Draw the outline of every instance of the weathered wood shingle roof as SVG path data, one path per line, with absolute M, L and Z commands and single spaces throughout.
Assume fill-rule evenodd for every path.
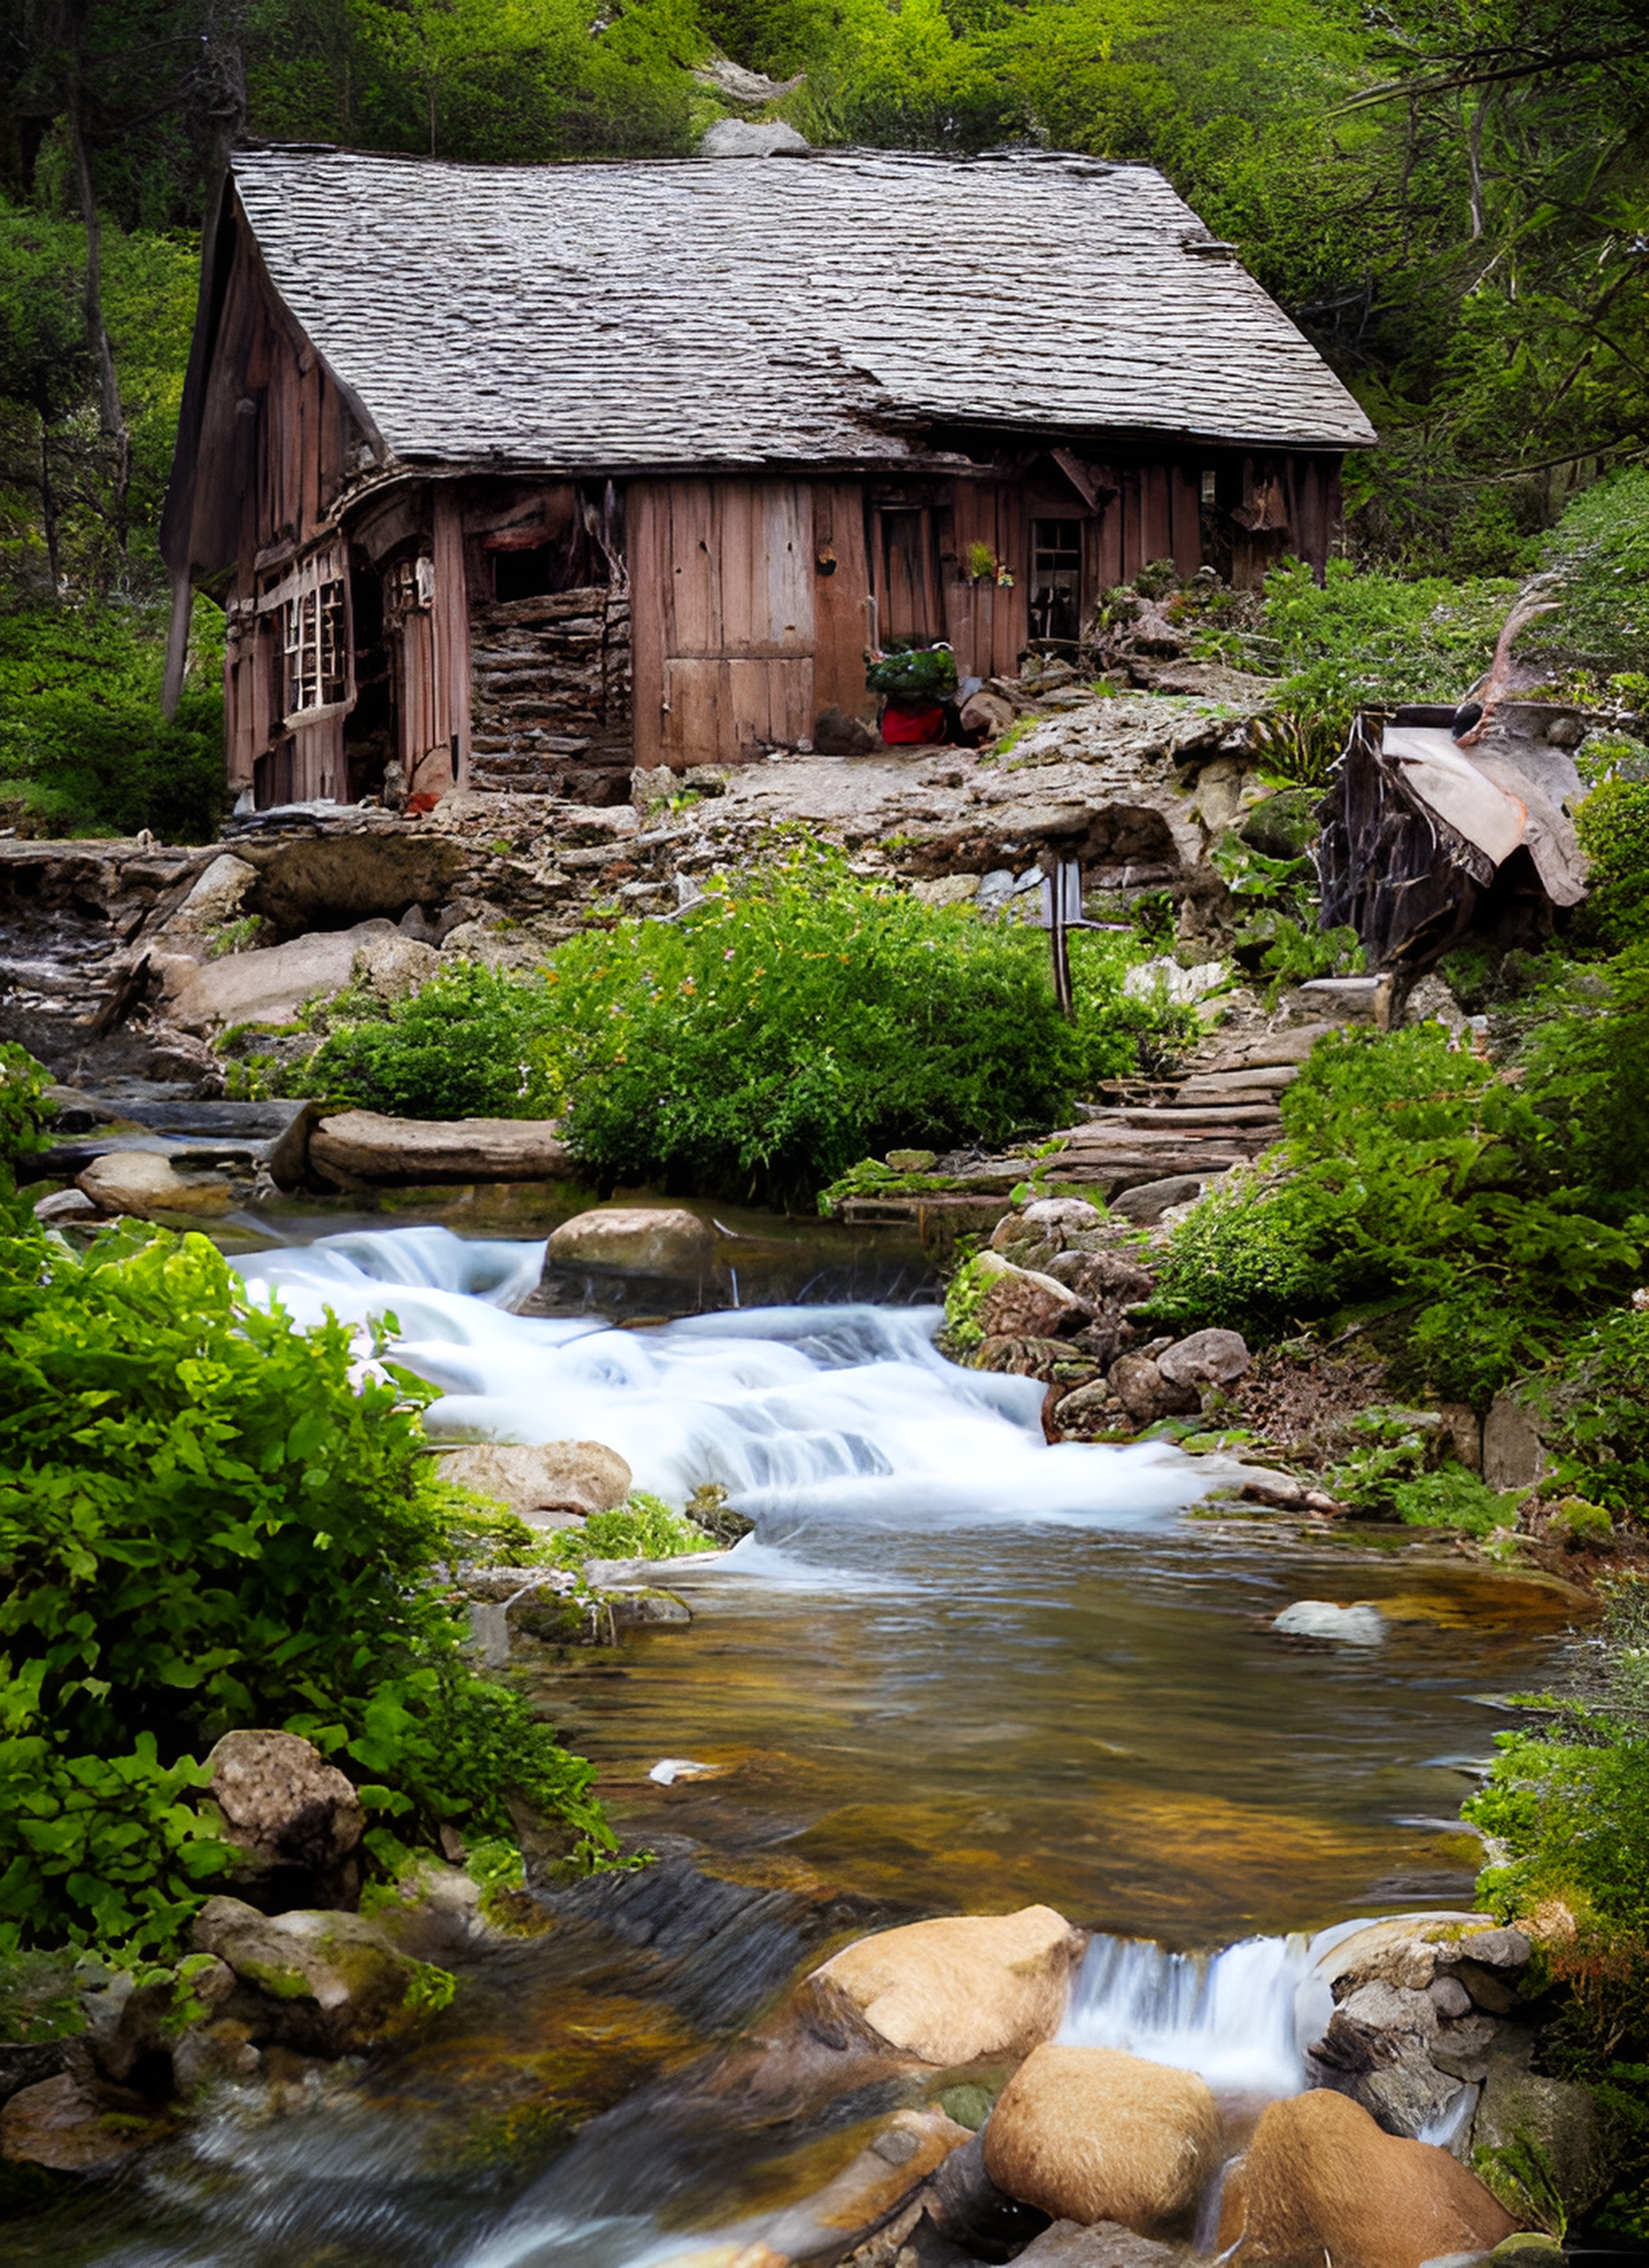
M 236 155 L 235 184 L 275 285 L 302 327 L 403 459 L 586 468 L 897 459 L 908 451 L 902 431 L 931 420 L 1078 432 L 1120 429 L 1262 444 L 1353 447 L 1374 438 L 1357 404 L 1285 314 L 1233 259 L 1187 249 L 1208 233 L 1159 173 L 1145 167 L 1038 155 L 971 160 L 858 151 L 764 159 L 700 159 L 521 167 L 465 166 L 310 148 L 269 148 Z

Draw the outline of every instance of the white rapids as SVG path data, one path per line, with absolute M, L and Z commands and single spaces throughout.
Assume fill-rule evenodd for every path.
M 600 1440 L 627 1458 L 637 1485 L 679 1505 L 705 1482 L 725 1484 L 735 1506 L 762 1521 L 764 1546 L 778 1542 L 785 1523 L 828 1505 L 829 1514 L 896 1523 L 1028 1519 L 1138 1527 L 1181 1510 L 1202 1495 L 1213 1476 L 1170 1447 L 1046 1445 L 1039 1422 L 1045 1388 L 1034 1381 L 962 1370 L 933 1346 L 939 1310 L 856 1306 L 756 1308 L 696 1316 L 644 1330 L 613 1329 L 596 1319 L 531 1319 L 508 1312 L 538 1279 L 542 1245 L 467 1241 L 438 1227 L 345 1233 L 237 1263 L 254 1297 L 277 1298 L 298 1322 L 317 1322 L 328 1309 L 368 1333 L 393 1315 L 392 1356 L 443 1390 L 424 1420 L 432 1437 L 512 1440 Z M 738 1560 L 755 1572 L 748 1545 Z

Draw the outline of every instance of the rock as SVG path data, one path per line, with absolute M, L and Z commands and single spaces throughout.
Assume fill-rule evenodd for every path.
M 987 2058 L 1020 2056 L 1052 2036 L 1064 2018 L 1071 1975 L 1086 1946 L 1086 1937 L 1046 1906 L 1032 1906 L 1005 1916 L 942 1918 L 887 1931 L 850 1945 L 806 1979 L 800 1989 L 808 2022 L 827 2039 L 858 2029 L 931 2065 L 961 2066 Z
M 1092 1313 L 1086 1303 L 1050 1276 L 1002 1262 L 992 1272 L 978 1312 L 978 1322 L 986 1336 L 1026 1337 L 1054 1337 L 1081 1327 Z
M 365 980 L 380 1001 L 392 1002 L 414 995 L 441 967 L 441 957 L 435 946 L 401 932 L 372 938 L 358 952 L 356 961 L 356 976 Z
M 1186 1414 L 1198 1408 L 1200 1397 L 1193 1391 L 1173 1386 L 1165 1379 L 1155 1359 L 1141 1353 L 1125 1353 L 1113 1364 L 1107 1378 L 1110 1388 L 1136 1425 L 1143 1427 L 1173 1413 Z
M 1496 1395 L 1483 1426 L 1482 1476 L 1490 1489 L 1528 1491 L 1537 1487 L 1546 1470 L 1545 1450 L 1527 1411 L 1508 1395 Z
M 1341 2005 L 1338 2012 L 1342 2020 L 1370 2031 L 1412 2033 L 1426 2037 L 1437 2030 L 1439 2014 L 1428 1992 L 1399 1986 L 1380 1979 L 1358 1986 Z
M 300 1909 L 269 1918 L 237 1898 L 218 1896 L 209 1899 L 191 1926 L 191 1949 L 216 1955 L 255 1996 L 259 2014 L 250 2036 L 271 2038 L 302 2053 L 332 2055 L 363 2052 L 405 2033 L 416 2014 L 408 1999 L 420 1975 L 419 1964 L 394 1950 L 371 1922 L 354 1913 Z
M 1020 1218 L 1027 1223 L 1042 1229 L 1057 1230 L 1062 1235 L 1103 1227 L 1105 1217 L 1102 1210 L 1084 1200 L 1066 1197 L 1036 1199 L 1026 1207 Z
M 938 1163 L 937 1153 L 930 1150 L 916 1148 L 893 1150 L 887 1153 L 885 1161 L 891 1171 L 903 1174 L 917 1174 L 931 1173 Z
M 780 154 L 806 153 L 811 146 L 797 129 L 783 122 L 755 122 L 725 117 L 717 120 L 701 137 L 698 147 L 700 155 L 713 158 L 760 158 Z
M 372 940 L 396 936 L 394 924 L 381 917 L 347 929 L 305 935 L 283 945 L 234 954 L 197 968 L 180 962 L 168 978 L 177 980 L 170 1013 L 186 1031 L 204 1033 L 222 1025 L 290 1022 L 304 1003 L 339 992 L 353 979 L 357 954 Z
M 102 1212 L 151 1218 L 158 1213 L 221 1214 L 228 1210 L 232 1198 L 229 1183 L 213 1173 L 180 1173 L 167 1156 L 152 1151 L 129 1150 L 104 1152 L 77 1177 L 78 1189 Z
M 1364 2076 L 1351 2091 L 1353 2099 L 1371 2113 L 1384 2132 L 1417 2140 L 1461 2101 L 1462 2083 L 1453 2075 L 1441 2073 L 1427 2058 L 1413 2051 Z
M 1533 2159 L 1545 2169 L 1557 2198 L 1571 2219 L 1578 2218 L 1608 2195 L 1614 2170 L 1609 2136 L 1592 2091 L 1583 2085 L 1540 2074 L 1531 2068 L 1535 2040 L 1535 2029 L 1527 2024 L 1500 2026 L 1485 2053 L 1487 2068 L 1471 2129 L 1472 2159 L 1500 2200 L 1519 2220 L 1545 2217 L 1537 2208 L 1542 2202 L 1524 2191 L 1517 2173 Z
M 216 2082 L 244 2083 L 259 2078 L 264 2066 L 261 2053 L 253 2043 L 250 2025 L 238 2019 L 224 2018 L 188 2028 L 173 2050 L 173 2076 L 179 2091 L 186 2095 Z
M 1436 1977 L 1426 1989 L 1439 2018 L 1446 2021 L 1465 2016 L 1472 2006 L 1469 1993 L 1456 1977 L 1445 1975 Z
M 167 933 L 176 929 L 207 932 L 231 924 L 240 917 L 246 892 L 259 880 L 258 868 L 226 851 L 215 858 L 195 881 L 183 900 L 163 926 Z
M 141 2097 L 120 2094 L 85 2083 L 70 2072 L 65 2072 L 14 2093 L 0 2110 L 0 2158 L 11 2162 L 33 2164 L 50 2171 L 94 2176 L 113 2173 L 139 2150 L 158 2139 L 165 2127 Z
M 713 1264 L 717 1240 L 710 1225 L 682 1208 L 623 1208 L 588 1211 L 563 1224 L 550 1235 L 545 1265 L 599 1268 L 696 1279 Z
M 322 1119 L 310 1136 L 310 1164 L 324 1177 L 349 1185 L 453 1182 L 566 1180 L 576 1177 L 576 1166 L 553 1121 L 481 1119 L 433 1122 L 396 1118 L 364 1110 L 350 1110 Z
M 1481 1473 L 1483 1459 L 1482 1424 L 1475 1410 L 1469 1404 L 1445 1402 L 1439 1405 L 1439 1415 L 1442 1420 L 1443 1429 L 1455 1458 L 1471 1472 Z
M 1205 1185 L 1205 1177 L 1193 1174 L 1179 1174 L 1138 1184 L 1117 1194 L 1108 1201 L 1110 1211 L 1138 1226 L 1156 1226 L 1167 1210 L 1193 1202 L 1202 1195 Z
M 962 733 L 987 744 L 993 743 L 1012 725 L 1015 714 L 1013 704 L 1001 695 L 981 690 L 969 696 L 959 711 L 959 723 Z
M 1111 2220 L 1087 2227 L 1067 2219 L 1056 2220 L 1016 2257 L 1027 2268 L 1195 2268 L 1196 2257 L 1189 2248 L 1142 2236 Z
M 1503 2240 L 1488 2257 L 1496 2268 L 1562 2268 L 1567 2257 L 1563 2243 L 1557 2238 L 1542 2232 L 1520 2231 Z
M 211 1794 L 224 1817 L 228 1838 L 247 1853 L 260 1871 L 294 1870 L 321 1883 L 334 1880 L 360 1842 L 366 1817 L 352 1783 L 305 1738 L 276 1730 L 237 1730 L 224 1735 L 207 1759 L 212 1772 Z
M 860 2236 L 875 2228 L 954 2151 L 972 2141 L 970 2133 L 936 2108 L 901 2110 L 819 2192 L 777 2214 L 764 2228 L 761 2243 L 771 2268 L 796 2260 L 837 2259 Z M 740 2254 L 744 2268 L 756 2268 L 747 2254 Z
M 1519 2006 L 1519 1996 L 1513 1985 L 1505 1976 L 1469 1958 L 1462 1957 L 1456 1961 L 1454 1973 L 1457 1980 L 1477 2007 L 1497 2016 L 1509 2014 Z
M 1474 1932 L 1458 1940 L 1461 1952 L 1479 1966 L 1512 1972 L 1528 1967 L 1533 1954 L 1533 1941 L 1522 1932 L 1510 1926 Z
M 1375 1646 L 1383 1643 L 1386 1633 L 1385 1618 L 1375 1606 L 1365 1603 L 1345 1606 L 1321 1601 L 1299 1601 L 1289 1606 L 1274 1619 L 1271 1628 L 1279 1634 L 1323 1638 L 1357 1646 Z
M 954 874 L 916 882 L 911 887 L 910 895 L 919 902 L 937 906 L 951 905 L 967 902 L 978 896 L 981 878 L 975 874 Z
M 1095 1381 L 1064 1395 L 1054 1407 L 1054 1424 L 1062 1435 L 1078 1438 L 1099 1432 L 1115 1430 L 1124 1414 L 1107 1381 Z
M 968 2141 L 949 2154 L 937 2170 L 925 2194 L 927 2213 L 938 2230 L 968 2257 L 986 2260 L 1012 2258 L 1045 2227 L 1047 2216 L 1008 2196 L 997 2186 L 984 2169 L 983 2132 L 975 2132 Z
M 1173 1005 L 1190 1005 L 1224 984 L 1231 973 L 1229 964 L 1220 960 L 1185 968 L 1171 957 L 1160 957 L 1130 968 L 1123 977 L 1123 990 L 1124 998 L 1149 1001 L 1161 995 Z
M 83 1189 L 74 1188 L 57 1190 L 37 1200 L 32 1207 L 36 1219 L 48 1225 L 55 1221 L 94 1216 L 100 1211 L 99 1206 Z
M 1220 2121 L 1212 2094 L 1201 2076 L 1113 2050 L 1047 2044 L 1035 2049 L 1011 2078 L 984 2132 L 984 2162 L 991 2179 L 1006 2192 L 1059 2219 L 1090 2224 L 1110 2220 L 1145 2236 L 1188 2233 L 1202 2193 L 1220 2162 Z
M 1440 2147 L 1384 2134 L 1368 2112 L 1341 2094 L 1321 2088 L 1266 2106 L 1244 2160 L 1227 2176 L 1217 2241 L 1218 2250 L 1236 2243 L 1232 2268 L 1321 2268 L 1325 2257 L 1358 2268 L 1414 2268 L 1439 2255 L 1483 2252 L 1512 2233 L 1514 2224 L 1480 2181 Z
M 594 1441 L 556 1441 L 535 1446 L 476 1443 L 443 1453 L 442 1476 L 501 1502 L 529 1522 L 538 1513 L 571 1513 L 583 1515 L 615 1508 L 629 1494 L 633 1477 L 629 1463 L 613 1449 Z
M 1172 1386 L 1186 1388 L 1230 1385 L 1246 1374 L 1251 1366 L 1251 1359 L 1244 1339 L 1234 1330 L 1206 1328 L 1171 1345 L 1155 1359 L 1159 1373 Z

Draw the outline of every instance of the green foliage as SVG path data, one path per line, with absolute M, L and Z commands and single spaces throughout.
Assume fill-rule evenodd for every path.
M 43 835 L 133 834 L 146 827 L 167 842 L 211 842 L 218 832 L 224 805 L 221 615 L 204 600 L 197 601 L 191 679 L 174 720 L 167 723 L 158 709 L 166 630 L 161 616 L 129 608 L 42 609 L 0 616 L 0 797 L 19 799 L 27 830 Z
M 1649 780 L 1619 777 L 1604 780 L 1580 804 L 1575 813 L 1576 832 L 1592 865 L 1587 897 L 1576 911 L 1574 934 L 1579 941 L 1599 944 L 1614 952 L 1634 946 L 1649 950 Z
M 107 1230 L 82 1255 L 43 1236 L 18 1207 L 0 1245 L 0 1562 L 7 1586 L 0 1614 L 0 1944 L 122 1938 L 141 1948 L 168 1944 L 228 1855 L 191 1808 L 206 1746 L 232 1726 L 286 1724 L 360 1772 L 364 1800 L 426 1832 L 449 1816 L 507 1833 L 506 1790 L 563 1818 L 590 1855 L 612 1846 L 583 1764 L 563 1752 L 517 1696 L 472 1674 L 459 1650 L 460 1631 L 428 1581 L 459 1500 L 437 1479 L 417 1420 L 429 1388 L 354 1381 L 351 1333 L 335 1322 L 306 1332 L 252 1302 L 204 1237 Z
M 1283 989 L 1318 977 L 1362 973 L 1366 966 L 1365 954 L 1354 929 L 1343 926 L 1326 930 L 1307 929 L 1287 917 L 1277 917 L 1270 923 L 1265 948 L 1260 956 L 1260 969 L 1269 979 L 1266 998 L 1268 1008 L 1274 1007 Z M 1248 925 L 1236 935 L 1239 946 L 1256 941 L 1253 927 Z
M 1515 1494 L 1505 1499 L 1464 1467 L 1454 1462 L 1410 1480 L 1395 1482 L 1389 1493 L 1397 1519 L 1409 1525 L 1452 1528 L 1482 1540 L 1499 1528 L 1513 1525 L 1516 1510 Z
M 592 1558 L 660 1560 L 703 1553 L 720 1548 L 715 1536 L 652 1494 L 637 1490 L 615 1509 L 589 1514 L 581 1528 L 556 1530 L 548 1538 L 541 1555 L 548 1564 L 577 1566 Z
M 0 1174 L 43 1145 L 42 1126 L 50 1107 L 44 1102 L 45 1089 L 51 1082 L 51 1074 L 18 1044 L 0 1042 Z
M 956 690 L 958 681 L 954 653 L 949 646 L 931 644 L 924 640 L 890 639 L 884 652 L 866 666 L 866 687 L 871 691 L 901 699 L 940 701 Z
M 858 1158 L 909 1145 L 944 1151 L 967 1141 L 997 1143 L 1060 1123 L 1087 1080 L 1132 1066 L 1135 1033 L 1158 1021 L 1150 1007 L 1121 998 L 1128 947 L 1094 936 L 1071 941 L 1078 1021 L 1066 1026 L 1054 1005 L 1044 938 L 1018 924 L 982 924 L 968 909 L 926 907 L 907 895 L 856 881 L 838 856 L 803 843 L 778 865 L 718 894 L 682 923 L 647 923 L 575 938 L 558 949 L 548 976 L 557 1020 L 534 1043 L 535 1071 L 548 1097 L 567 1100 L 569 1136 L 585 1167 L 609 1186 L 646 1183 L 811 1203 Z
M 291 1082 L 295 1089 L 393 1115 L 436 1120 L 541 1115 L 545 1098 L 529 1062 L 534 1038 L 545 1028 L 552 1011 L 541 984 L 474 962 L 439 971 L 417 994 L 394 1003 L 386 1014 L 369 1000 L 360 1004 L 373 1012 L 357 1022 L 334 1004 L 335 1028 Z
M 1343 1310 L 1407 1310 L 1409 1357 L 1417 1375 L 1451 1395 L 1480 1402 L 1511 1378 L 1543 1362 L 1575 1323 L 1629 1285 L 1640 1260 L 1641 1241 L 1593 1217 L 1559 1181 L 1549 1131 L 1528 1097 L 1431 1024 L 1386 1035 L 1345 1032 L 1324 1039 L 1282 1100 L 1285 1139 L 1255 1170 L 1235 1174 L 1176 1228 L 1152 1314 L 1167 1329 L 1226 1324 L 1261 1341 Z
M 1632 1304 L 1605 1314 L 1565 1343 L 1560 1357 L 1524 1389 L 1539 1413 L 1542 1434 L 1556 1459 L 1553 1481 L 1614 1512 L 1649 1518 L 1649 1308 Z
M 1579 666 L 1605 676 L 1649 669 L 1649 470 L 1639 465 L 1623 468 L 1576 496 L 1543 545 L 1546 565 L 1557 578 L 1560 609 L 1529 628 L 1519 650 L 1531 659 L 1549 654 L 1561 666 Z
M 1604 966 L 1563 969 L 1534 997 L 1521 1054 L 1527 1091 L 1559 1155 L 1565 1181 L 1584 1192 L 1588 1210 L 1623 1225 L 1649 1212 L 1649 1158 L 1642 1133 L 1649 1119 L 1649 937 Z

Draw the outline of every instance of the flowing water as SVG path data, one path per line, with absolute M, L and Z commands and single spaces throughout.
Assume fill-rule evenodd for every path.
M 827 2178 L 887 2101 L 775 2113 L 721 2080 L 726 2042 L 814 1950 L 887 1919 L 1046 1902 L 1098 1933 L 1073 1996 L 1064 2036 L 1199 2069 L 1223 2096 L 1251 2102 L 1296 2089 L 1328 2002 L 1314 1962 L 1356 1915 L 1466 1901 L 1478 1852 L 1455 1816 L 1501 1721 L 1497 1697 L 1536 1681 L 1571 1609 L 1561 1593 L 1404 1548 L 1381 1560 L 1282 1543 L 1271 1526 L 1198 1520 L 1211 1468 L 1167 1449 L 1045 1445 L 1036 1384 L 957 1370 L 934 1350 L 935 1309 L 861 1304 L 749 1308 L 636 1330 L 511 1313 L 536 1279 L 543 1247 L 421 1229 L 354 1232 L 238 1261 L 254 1290 L 309 1322 L 328 1307 L 360 1327 L 363 1359 L 393 1315 L 396 1357 L 443 1388 L 426 1421 L 438 1436 L 609 1441 L 645 1486 L 679 1502 L 700 1482 L 722 1481 L 758 1533 L 714 1564 L 674 1563 L 660 1574 L 692 1604 L 693 1627 L 641 1630 L 614 1648 L 523 1649 L 524 1673 L 571 1744 L 594 1758 L 615 1819 L 659 1862 L 571 1894 L 548 1934 L 495 1953 L 432 1944 L 466 1985 L 421 2049 L 358 2082 L 302 2083 L 254 2118 L 229 2104 L 70 2229 L 55 2220 L 10 2239 L 18 2261 L 198 2268 L 637 2268 L 762 2218 Z M 1293 1597 L 1373 1601 L 1382 1609 L 1383 1644 L 1339 1647 L 1276 1638 L 1269 1620 Z

